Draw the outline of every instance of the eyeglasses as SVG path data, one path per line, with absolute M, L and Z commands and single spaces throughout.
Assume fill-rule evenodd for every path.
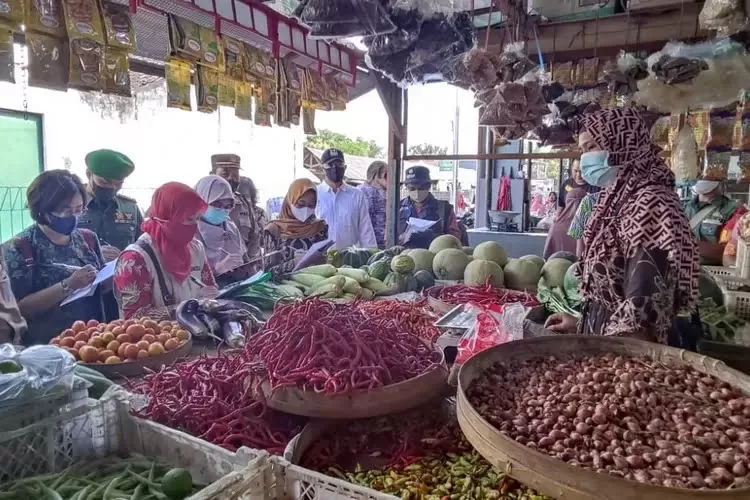
M 57 212 L 51 212 L 52 215 L 59 217 L 69 217 L 74 216 L 79 217 L 83 215 L 87 212 L 86 208 L 83 205 L 71 208 L 67 208 Z

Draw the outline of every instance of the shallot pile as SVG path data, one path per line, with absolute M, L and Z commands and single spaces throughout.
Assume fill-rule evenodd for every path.
M 542 358 L 494 365 L 469 387 L 468 396 L 471 403 L 487 420 L 504 434 L 520 443 L 573 465 L 645 483 L 677 488 L 716 489 L 750 486 L 750 397 L 716 378 L 687 367 L 666 365 L 647 357 L 626 357 L 609 354 L 594 357 Z
M 262 331 L 253 337 L 246 347 L 247 353 L 254 359 L 261 360 L 272 389 L 296 387 L 321 393 L 338 394 L 381 387 L 411 379 L 436 367 L 441 361 L 441 354 L 405 328 L 397 319 L 384 314 L 378 318 L 364 311 L 360 301 L 340 304 L 315 298 L 278 306 Z

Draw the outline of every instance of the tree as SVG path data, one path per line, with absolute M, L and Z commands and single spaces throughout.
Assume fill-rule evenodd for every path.
M 438 146 L 431 144 L 424 143 L 418 145 L 410 146 L 408 149 L 408 154 L 416 156 L 427 155 L 443 155 L 447 154 L 447 147 Z
M 346 154 L 375 158 L 383 156 L 383 148 L 372 140 L 368 141 L 360 137 L 352 139 L 342 134 L 336 133 L 326 129 L 321 129 L 317 135 L 308 137 L 304 144 L 307 148 L 322 149 L 334 148 L 339 150 Z

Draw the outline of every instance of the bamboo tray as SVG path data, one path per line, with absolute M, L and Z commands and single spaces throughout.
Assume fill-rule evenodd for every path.
M 107 378 L 113 378 L 132 377 L 141 375 L 147 372 L 147 370 L 158 370 L 163 366 L 169 365 L 181 358 L 186 357 L 190 354 L 192 347 L 192 338 L 189 338 L 187 341 L 177 348 L 158 356 L 124 362 L 116 364 L 92 363 L 81 363 L 81 365 L 98 371 Z
M 262 390 L 266 398 L 268 407 L 291 414 L 317 418 L 342 419 L 364 418 L 384 415 L 409 409 L 423 404 L 440 395 L 447 385 L 448 370 L 441 350 L 440 355 L 440 362 L 432 369 L 412 379 L 371 390 L 366 390 L 334 395 L 326 395 L 291 387 L 272 390 L 267 380 L 262 385 Z
M 648 355 L 667 364 L 688 365 L 703 373 L 714 376 L 741 390 L 746 395 L 750 394 L 750 377 L 730 368 L 721 361 L 683 350 L 632 339 L 594 336 L 561 335 L 512 342 L 488 349 L 474 356 L 463 365 L 459 375 L 458 400 L 457 409 L 459 424 L 467 439 L 493 466 L 545 494 L 560 499 L 607 500 L 676 500 L 699 499 L 742 500 L 750 499 L 750 488 L 727 490 L 697 490 L 670 488 L 639 483 L 576 467 L 531 449 L 505 436 L 481 416 L 469 403 L 465 391 L 482 372 L 494 364 L 512 360 L 521 360 L 550 355 L 615 353 L 626 355 Z

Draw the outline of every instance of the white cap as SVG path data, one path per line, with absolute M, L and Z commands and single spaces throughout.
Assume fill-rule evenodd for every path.
M 701 195 L 705 195 L 710 193 L 719 187 L 720 181 L 698 180 L 693 187 L 693 191 L 697 194 Z

